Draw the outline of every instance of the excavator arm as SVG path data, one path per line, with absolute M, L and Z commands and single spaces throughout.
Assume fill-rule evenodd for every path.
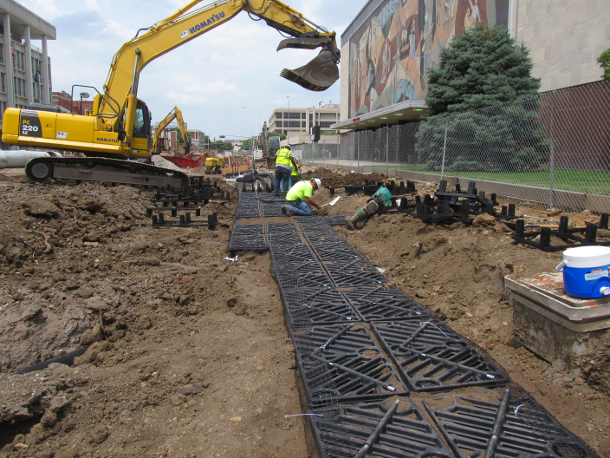
M 157 126 L 154 131 L 151 152 L 153 154 L 159 154 L 163 152 L 161 141 L 161 136 L 163 132 L 171 122 L 175 119 L 177 120 L 178 126 L 183 139 L 183 143 L 180 147 L 180 156 L 188 154 L 190 146 L 184 121 L 181 110 L 177 107 L 174 108 Z
M 282 41 L 277 49 L 294 48 L 314 49 L 321 46 L 322 50 L 315 59 L 305 66 L 295 70 L 283 69 L 281 76 L 311 90 L 318 91 L 325 90 L 337 80 L 339 75 L 337 64 L 340 58 L 340 52 L 336 45 L 335 35 L 307 20 L 298 12 L 278 0 L 221 0 L 209 5 L 195 9 L 203 0 L 193 0 L 174 14 L 150 27 L 144 34 L 138 35 L 122 46 L 113 59 L 104 89 L 104 94 L 96 96 L 93 114 L 99 118 L 106 127 L 102 130 L 119 132 L 119 139 L 130 145 L 130 135 L 134 125 L 139 75 L 149 62 L 228 21 L 244 10 L 252 17 L 262 19 L 270 26 L 293 37 Z

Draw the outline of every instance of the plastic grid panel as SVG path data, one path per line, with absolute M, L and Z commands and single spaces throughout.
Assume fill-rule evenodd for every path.
M 429 319 L 413 319 L 401 321 L 372 323 L 372 327 L 384 347 L 396 362 L 399 371 L 412 390 L 428 392 L 442 391 L 471 386 L 483 386 L 492 387 L 505 385 L 509 382 L 508 377 L 488 360 L 463 338 L 440 320 L 427 318 Z
M 286 217 L 286 215 L 282 213 L 282 205 L 279 203 L 262 203 L 262 209 L 264 218 L 265 217 Z
M 232 236 L 229 243 L 229 251 L 253 251 L 260 252 L 269 250 L 264 234 L 256 234 L 258 235 Z
M 353 322 L 359 319 L 358 315 L 341 294 L 331 288 L 313 290 L 303 290 L 280 288 L 291 328 L 308 328 L 317 324 L 332 324 L 342 322 Z
M 318 227 L 323 227 L 327 230 L 319 231 L 316 226 L 316 229 L 307 226 L 303 227 L 302 225 L 305 236 L 309 243 L 319 243 L 346 242 L 337 232 L 328 225 Z
M 257 218 L 261 217 L 260 212 L 258 205 L 254 206 L 255 205 L 239 205 L 236 209 L 235 219 L 244 218 Z
M 384 285 L 375 287 L 363 287 L 348 289 L 342 291 L 363 318 L 368 321 L 413 318 L 427 318 L 431 316 L 428 310 L 405 293 L 395 288 L 387 288 Z
M 325 266 L 331 277 L 337 286 L 342 287 L 352 287 L 377 285 L 381 285 L 387 283 L 387 279 L 374 268 L 368 265 L 362 266 L 362 268 L 351 267 L 349 268 L 331 263 L 325 262 Z
M 270 234 L 278 234 L 291 233 L 298 232 L 298 229 L 295 223 L 287 223 L 267 222 L 267 232 Z
M 297 361 L 311 408 L 323 407 L 340 403 L 349 403 L 382 400 L 394 395 L 406 395 L 409 391 L 402 381 L 388 359 L 376 344 L 373 338 L 362 323 L 343 325 L 332 326 L 315 326 L 301 332 L 297 331 L 293 332 L 293 339 L 298 357 Z M 334 336 L 338 342 L 332 341 Z
M 505 394 L 501 402 L 461 397 L 454 398 L 452 406 L 447 408 L 433 408 L 434 400 L 424 401 L 424 406 L 439 428 L 457 457 L 463 458 L 479 456 L 489 456 L 518 458 L 541 457 L 570 458 L 591 458 L 598 457 L 583 442 L 560 424 L 543 408 L 535 402 L 525 401 L 519 398 L 511 398 Z
M 431 457 L 448 458 L 454 456 L 444 443 L 441 438 L 412 400 L 401 398 L 401 399 L 382 402 L 313 410 L 312 415 L 307 417 L 317 443 L 319 456 L 323 458 L 353 458 L 359 456 L 366 457 L 403 458 L 418 458 Z
M 244 224 L 234 224 L 231 232 L 231 236 L 238 236 L 255 235 L 264 234 L 264 224 L 254 224 L 250 225 Z

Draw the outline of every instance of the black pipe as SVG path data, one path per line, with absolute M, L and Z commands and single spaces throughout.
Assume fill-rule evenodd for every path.
M 74 364 L 74 358 L 83 355 L 87 351 L 88 347 L 86 347 L 57 357 L 49 360 L 44 361 L 17 371 L 15 374 L 23 374 L 36 371 L 42 370 L 47 368 L 51 364 L 55 363 L 64 364 L 70 366 Z

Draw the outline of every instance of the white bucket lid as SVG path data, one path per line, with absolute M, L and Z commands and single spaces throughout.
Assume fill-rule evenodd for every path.
M 582 247 L 577 247 L 569 249 L 563 252 L 563 259 L 568 267 L 579 267 L 583 268 L 590 267 L 601 267 L 610 264 L 610 247 L 602 246 L 584 246 Z

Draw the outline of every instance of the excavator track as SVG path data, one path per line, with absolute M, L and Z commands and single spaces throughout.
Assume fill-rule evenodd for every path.
M 168 185 L 175 189 L 180 189 L 188 185 L 188 177 L 185 173 L 132 161 L 101 158 L 74 158 L 52 157 L 40 157 L 31 160 L 26 166 L 26 174 L 33 181 L 44 181 L 49 179 L 98 182 L 158 188 L 167 188 Z

